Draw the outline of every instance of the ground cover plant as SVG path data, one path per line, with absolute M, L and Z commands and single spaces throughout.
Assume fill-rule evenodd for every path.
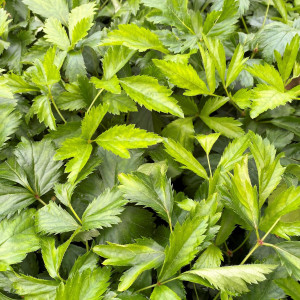
M 178 299 L 300 299 L 300 186 L 300 142 L 300 54 L 300 1 L 268 0 L 122 0 L 0 0 L 0 217 L 0 299 L 86 300 L 99 299 L 167 300 Z

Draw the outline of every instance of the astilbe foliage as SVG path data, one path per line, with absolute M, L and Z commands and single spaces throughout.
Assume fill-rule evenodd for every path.
M 300 1 L 198 0 L 0 0 L 0 298 L 38 300 L 149 299 L 154 300 L 169 299 L 299 299 L 300 291 L 300 189 L 299 185 L 300 89 L 300 14 Z

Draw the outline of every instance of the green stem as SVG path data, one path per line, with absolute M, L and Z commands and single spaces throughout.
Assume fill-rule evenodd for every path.
M 39 197 L 35 197 L 39 202 L 45 206 L 48 205 Z
M 87 240 L 85 244 L 86 244 L 86 251 L 89 252 L 89 245 Z
M 217 300 L 219 298 L 220 294 L 220 292 L 218 292 L 218 293 L 213 299 L 213 300 Z
M 243 112 L 238 106 L 232 99 L 232 98 L 229 93 L 226 86 L 225 87 L 225 83 L 223 83 L 223 86 L 227 96 L 228 98 L 229 96 L 230 102 L 242 115 Z
M 77 214 L 73 208 L 71 204 L 67 207 L 69 207 L 73 214 L 80 223 L 81 225 L 82 223 L 82 221 Z
M 150 288 L 155 287 L 157 286 L 157 282 L 156 284 L 151 285 L 143 288 L 136 291 L 136 293 L 138 293 L 142 291 L 146 290 Z
M 99 91 L 93 100 L 88 109 L 86 113 L 88 113 L 92 107 L 99 96 L 103 91 L 105 89 L 100 89 Z
M 241 16 L 241 19 L 245 29 L 246 33 L 249 34 L 249 31 L 247 25 L 243 16 Z
M 243 265 L 253 253 L 259 246 L 262 246 L 257 242 L 255 245 L 250 251 L 244 259 L 240 264 L 241 265 Z
M 197 300 L 199 300 L 198 292 L 197 291 L 195 283 L 193 283 L 193 285 L 195 293 Z
M 274 223 L 263 237 L 262 237 L 261 241 L 262 243 L 271 232 L 280 220 L 281 218 L 280 216 Z
M 232 250 L 232 253 L 234 253 L 238 251 L 238 250 L 242 248 L 242 247 L 246 242 L 249 238 L 251 234 L 251 230 L 249 233 L 243 241 L 236 249 Z
M 210 174 L 210 178 L 212 178 L 212 174 L 210 162 L 209 157 L 209 156 L 206 152 L 206 155 L 208 163 L 209 170 Z
M 270 4 L 270 0 L 268 0 L 267 8 L 265 14 L 262 26 L 260 30 L 262 30 L 264 27 L 267 17 L 269 10 Z
M 65 124 L 66 123 L 67 123 L 63 116 L 59 110 L 56 104 L 52 95 L 50 87 L 48 85 L 48 90 L 49 96 L 51 100 L 51 101 L 57 112 Z
M 203 12 L 207 7 L 210 3 L 210 1 L 206 1 L 202 8 L 201 9 L 201 13 L 203 13 Z
M 106 4 L 107 4 L 109 0 L 106 0 L 101 6 L 99 9 L 99 10 L 103 9 Z

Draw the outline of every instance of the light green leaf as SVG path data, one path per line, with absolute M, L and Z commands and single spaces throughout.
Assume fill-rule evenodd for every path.
M 119 291 L 123 291 L 129 288 L 141 273 L 147 270 L 154 268 L 158 268 L 162 263 L 164 256 L 163 247 L 158 244 L 154 241 L 150 239 L 142 238 L 144 239 L 137 239 L 135 244 L 120 245 L 112 243 L 108 243 L 108 245 L 99 245 L 94 247 L 93 250 L 95 253 L 103 257 L 107 258 L 103 263 L 104 265 L 123 266 L 133 266 L 128 270 L 122 275 L 118 289 Z
M 155 287 L 150 297 L 151 300 L 179 300 L 181 299 L 175 292 L 165 285 L 161 285 Z
M 178 162 L 184 165 L 182 168 L 191 170 L 193 172 L 199 176 L 205 179 L 208 179 L 208 177 L 205 169 L 204 168 L 193 155 L 190 151 L 186 150 L 181 144 L 171 139 L 165 139 L 164 141 L 165 151 L 170 155 Z
M 178 86 L 180 88 L 188 90 L 183 94 L 189 96 L 194 96 L 200 94 L 208 94 L 209 92 L 203 80 L 201 80 L 196 71 L 191 65 L 155 59 L 153 59 L 154 64 L 159 68 L 166 77 L 168 77 L 171 83 Z
M 132 111 L 137 111 L 136 103 L 129 97 L 128 97 L 124 91 L 122 91 L 121 94 L 116 94 L 106 93 L 102 98 L 103 103 L 109 104 L 108 105 L 108 112 L 112 114 L 121 114 L 119 113 L 124 112 L 126 113 Z
M 74 231 L 78 229 L 79 225 L 71 215 L 65 210 L 60 206 L 59 206 L 54 202 L 50 200 L 50 203 L 37 211 L 36 218 L 36 225 L 37 231 L 43 234 L 53 233 L 56 234 L 65 232 Z
M 212 58 L 208 51 L 204 50 L 202 46 L 199 43 L 198 46 L 200 50 L 201 55 L 205 71 L 207 83 L 209 88 L 210 93 L 214 93 L 216 87 L 215 70 L 215 66 Z
M 63 27 L 60 21 L 54 17 L 50 17 L 52 18 L 47 19 L 45 23 L 44 32 L 46 33 L 45 37 L 48 42 L 52 43 L 62 50 L 67 51 L 69 51 L 68 50 L 70 46 L 70 42 L 65 29 Z
M 267 246 L 272 247 L 277 253 L 280 258 L 282 264 L 287 270 L 290 276 L 292 275 L 296 280 L 300 281 L 300 242 L 298 241 L 286 241 L 288 242 L 284 242 L 276 244 L 267 244 Z
M 21 274 L 17 274 L 16 278 L 13 281 L 13 287 L 16 291 L 17 294 L 21 296 L 26 297 L 26 299 L 31 299 L 36 300 L 45 299 L 49 300 L 54 298 L 55 296 L 56 290 L 59 284 L 57 281 L 53 280 L 48 280 L 40 279 L 29 276 L 28 276 Z
M 216 38 L 204 38 L 205 43 L 214 62 L 214 64 L 217 70 L 222 81 L 223 85 L 225 85 L 225 81 L 226 61 L 225 50 L 220 40 Z
M 84 139 L 79 137 L 69 139 L 65 140 L 62 145 L 57 151 L 55 157 L 56 160 L 62 160 L 72 158 L 66 165 L 65 172 L 70 172 L 68 178 L 71 183 L 75 182 L 79 173 L 83 168 L 86 164 L 90 157 L 93 148 L 91 144 Z
M 236 163 L 240 161 L 243 157 L 243 154 L 247 148 L 249 144 L 249 139 L 248 135 L 245 135 L 232 141 L 225 149 L 221 157 L 218 167 L 221 167 L 222 171 L 227 172 L 232 170 Z
M 35 251 L 40 248 L 38 236 L 36 234 L 34 224 L 34 218 L 35 210 L 31 209 L 22 212 L 16 215 L 12 218 L 3 220 L 0 223 L 0 262 L 6 264 L 15 264 L 20 262 L 26 257 L 27 253 Z
M 90 140 L 100 124 L 103 118 L 107 112 L 107 106 L 108 105 L 104 104 L 102 105 L 96 106 L 98 107 L 93 106 L 88 113 L 86 113 L 83 120 L 82 121 L 81 132 L 82 130 L 81 136 L 83 139 Z
M 94 84 L 97 89 L 104 89 L 114 94 L 120 94 L 121 92 L 121 88 L 119 84 L 119 81 L 116 75 L 107 80 L 103 79 L 101 79 L 101 80 L 95 77 L 90 78 L 90 82 Z
M 286 23 L 287 23 L 288 18 L 287 14 L 287 10 L 285 1 L 283 0 L 273 0 L 273 2 L 276 8 L 282 17 L 282 18 L 285 24 Z
M 108 80 L 112 78 L 118 71 L 122 69 L 135 53 L 135 51 L 128 48 L 124 46 L 120 46 L 116 45 L 117 46 L 112 46 L 108 48 L 108 49 L 105 53 L 102 63 L 103 71 L 103 75 L 104 79 Z
M 261 208 L 265 201 L 281 181 L 281 177 L 285 170 L 280 163 L 280 159 L 283 155 L 280 154 L 276 156 L 276 151 L 274 146 L 266 139 L 263 140 L 259 135 L 255 135 L 251 131 L 250 136 L 251 141 L 250 146 L 251 153 L 253 154 L 256 164 L 258 172 L 259 184 L 259 205 Z
M 258 229 L 260 214 L 257 192 L 256 186 L 252 187 L 248 171 L 248 156 L 245 156 L 241 162 L 235 165 L 234 170 L 234 174 L 232 178 L 231 182 L 228 182 L 227 189 L 228 190 L 226 194 L 223 194 L 223 199 L 226 205 L 231 209 L 249 225 L 255 229 Z
M 56 124 L 54 116 L 52 111 L 51 104 L 50 100 L 47 95 L 40 95 L 33 99 L 33 103 L 30 109 L 29 114 L 30 116 L 34 114 L 36 114 L 40 122 L 40 123 L 44 122 L 44 124 L 52 130 L 56 130 Z
M 175 141 L 179 142 L 185 148 L 190 151 L 192 151 L 194 147 L 194 133 L 193 118 L 191 117 L 187 118 L 177 119 L 170 123 L 163 129 L 162 134 L 165 137 L 173 139 Z
M 13 93 L 25 93 L 33 91 L 39 91 L 39 88 L 34 85 L 28 83 L 22 76 L 12 73 L 10 74 L 5 74 L 6 84 L 10 89 Z
M 168 279 L 177 273 L 181 268 L 189 263 L 193 260 L 195 256 L 198 251 L 198 248 L 203 241 L 205 237 L 204 233 L 206 232 L 207 225 L 206 221 L 202 218 L 197 216 L 193 218 L 189 218 L 181 225 L 178 221 L 173 231 L 170 236 L 169 244 L 165 250 L 165 259 L 161 271 L 160 271 L 158 280 L 161 282 Z
M 266 232 L 278 219 L 287 214 L 300 208 L 300 187 L 295 188 L 294 186 L 284 190 L 280 193 L 271 201 L 269 201 L 268 206 L 265 211 L 264 216 L 261 222 L 260 228 Z M 276 234 L 276 232 L 278 229 L 276 225 L 272 230 L 272 233 Z
M 215 268 L 210 268 L 195 270 L 188 271 L 184 273 L 180 276 L 181 279 L 197 283 L 223 291 L 228 291 L 232 292 L 241 293 L 249 291 L 246 283 L 252 284 L 253 283 L 257 284 L 259 282 L 266 280 L 264 274 L 268 274 L 272 272 L 277 266 L 273 265 L 263 264 L 255 264 L 251 265 L 244 265 L 230 266 Z
M 83 230 L 88 230 L 96 228 L 111 227 L 111 225 L 119 223 L 122 220 L 118 217 L 124 209 L 124 206 L 127 202 L 123 197 L 121 192 L 116 188 L 111 190 L 107 189 L 98 197 L 92 202 L 88 206 L 84 212 L 82 218 L 82 222 Z
M 29 9 L 36 14 L 38 14 L 46 18 L 55 17 L 65 25 L 66 25 L 67 21 L 67 17 L 69 12 L 68 5 L 66 0 L 21 0 L 27 5 L 28 5 Z
M 86 36 L 87 35 L 89 30 L 92 26 L 93 24 L 93 20 L 96 8 L 94 2 L 90 2 L 90 3 L 83 4 L 73 9 L 72 10 L 69 15 L 68 24 L 69 32 L 69 36 L 72 43 L 72 49 L 76 44 L 76 43 Z
M 133 24 L 123 24 L 119 25 L 117 30 L 110 31 L 107 37 L 102 41 L 100 45 L 104 46 L 113 45 L 123 45 L 129 48 L 143 52 L 149 49 L 152 49 L 160 51 L 164 53 L 168 53 L 168 50 L 164 48 L 163 44 L 161 43 L 156 34 L 155 34 L 148 29 L 141 27 L 136 26 L 138 25 L 131 23 Z
M 156 164 L 152 164 L 152 168 L 150 172 L 146 173 L 138 172 L 131 174 L 127 174 L 121 173 L 118 177 L 121 184 L 119 187 L 124 194 L 124 197 L 131 201 L 147 207 L 150 207 L 154 210 L 165 220 L 171 224 L 171 219 L 173 208 L 174 201 L 172 188 L 170 180 L 167 179 L 166 174 L 166 169 L 165 165 Z
M 61 283 L 57 291 L 55 300 L 97 300 L 102 298 L 101 296 L 107 289 L 109 285 L 108 281 L 110 277 L 110 269 L 106 267 L 102 268 L 98 268 L 93 270 L 87 269 L 82 272 L 78 272 L 74 273 L 72 277 L 69 277 L 65 284 Z
M 196 136 L 195 137 L 202 147 L 208 156 L 213 146 L 218 139 L 220 135 L 220 133 L 211 133 L 213 134 L 205 135 L 200 135 L 200 134 Z
M 237 77 L 243 69 L 243 67 L 244 63 L 249 59 L 247 58 L 243 59 L 244 55 L 243 47 L 240 43 L 235 50 L 232 57 L 231 61 L 229 65 L 226 78 L 226 82 L 225 86 L 228 87 Z
M 9 23 L 13 20 L 8 20 L 9 16 L 9 15 L 4 8 L 1 7 L 0 10 L 0 36 L 2 36 L 8 29 L 8 27 Z
M 240 127 L 243 124 L 237 120 L 234 119 L 229 117 L 214 117 L 200 116 L 201 120 L 210 128 L 217 132 L 218 132 L 229 138 L 237 138 L 242 136 L 244 132 Z
M 250 114 L 251 118 L 255 118 L 261 114 L 269 109 L 273 109 L 281 105 L 285 105 L 287 102 L 291 102 L 296 96 L 292 90 L 285 92 L 280 92 L 277 88 L 263 84 L 259 84 L 253 89 L 252 98 L 251 96 L 252 102 L 251 110 Z
M 135 128 L 133 124 L 128 126 L 124 125 L 119 125 L 112 127 L 103 133 L 95 139 L 98 145 L 105 149 L 113 152 L 121 157 L 125 158 L 129 158 L 130 156 L 128 149 L 145 148 L 149 146 L 154 145 L 162 141 L 162 139 L 157 135 L 138 128 Z
M 282 79 L 279 73 L 273 66 L 266 63 L 264 65 L 260 64 L 256 64 L 252 66 L 249 66 L 245 69 L 253 75 L 261 79 L 272 86 L 274 89 L 280 92 L 284 92 L 284 84 Z
M 209 98 L 205 103 L 201 111 L 200 116 L 200 117 L 205 116 L 203 117 L 208 117 L 209 115 L 221 107 L 230 100 L 229 99 L 228 97 L 215 97 L 213 98 Z
M 219 246 L 223 244 L 228 238 L 236 227 L 236 221 L 235 214 L 230 210 L 226 208 L 225 208 L 222 213 L 220 225 L 220 228 L 217 234 L 215 241 L 216 246 Z
M 195 263 L 193 267 L 193 269 L 198 269 L 213 268 L 220 267 L 221 263 L 223 260 L 223 256 L 222 252 L 219 248 L 212 244 L 201 254 Z
M 293 69 L 297 56 L 299 49 L 299 35 L 295 35 L 291 42 L 286 46 L 284 53 L 282 58 L 281 59 L 281 54 L 277 51 L 275 50 L 274 54 L 276 59 L 279 72 L 284 82 L 284 83 L 288 80 L 291 73 Z
M 139 104 L 145 106 L 149 111 L 155 110 L 159 112 L 170 113 L 176 116 L 183 117 L 183 113 L 181 109 L 177 104 L 177 101 L 173 97 L 169 97 L 173 92 L 164 86 L 159 85 L 158 80 L 152 77 L 144 75 L 139 76 L 134 76 L 120 79 L 120 82 L 123 88 L 130 97 Z

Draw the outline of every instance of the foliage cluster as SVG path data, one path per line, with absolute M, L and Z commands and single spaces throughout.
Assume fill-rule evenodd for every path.
M 298 183 L 300 178 L 300 84 L 300 1 L 270 0 L 93 0 L 0 0 L 0 225 L 0 299 L 65 300 L 128 299 L 133 300 L 220 299 L 300 299 L 300 188 Z

